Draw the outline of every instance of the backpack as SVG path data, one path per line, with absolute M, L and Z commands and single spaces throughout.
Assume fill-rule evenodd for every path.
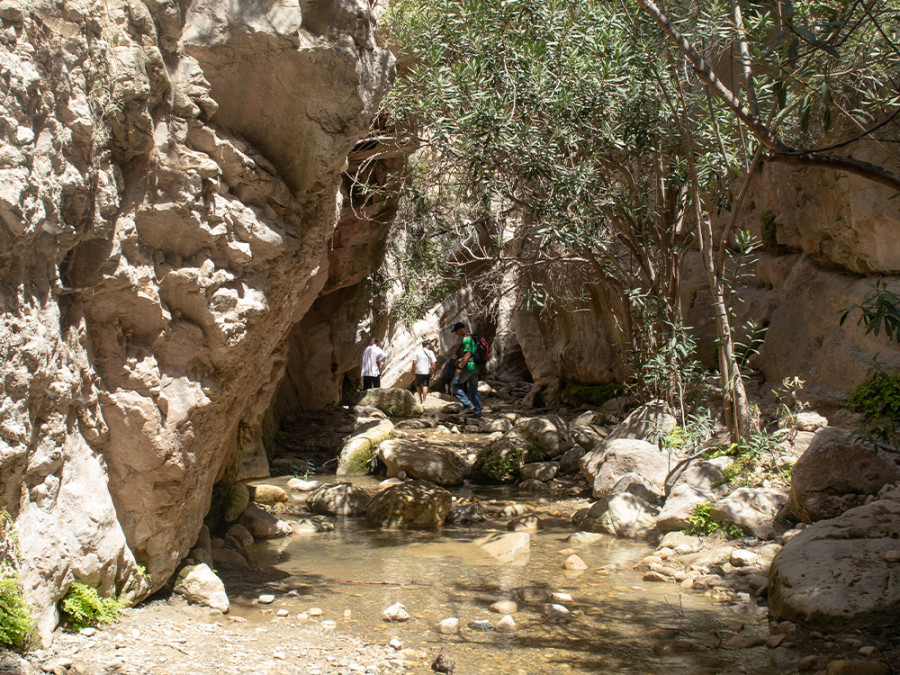
M 471 335 L 475 346 L 475 350 L 472 356 L 474 363 L 478 366 L 484 366 L 490 355 L 490 346 L 486 339 L 475 335 Z

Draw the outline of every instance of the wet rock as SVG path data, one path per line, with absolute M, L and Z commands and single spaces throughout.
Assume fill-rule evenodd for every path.
M 506 615 L 496 624 L 495 629 L 498 633 L 503 633 L 510 634 L 516 632 L 517 628 L 514 618 L 510 615 Z
M 743 649 L 766 645 L 766 638 L 759 636 L 738 634 L 726 639 L 723 644 L 723 647 L 731 649 Z
M 396 477 L 402 472 L 415 479 L 424 480 L 444 486 L 462 485 L 463 478 L 452 453 L 441 446 L 416 444 L 408 441 L 395 439 L 382 442 L 379 446 L 375 456 L 386 466 L 387 477 Z
M 474 620 L 469 622 L 467 626 L 469 629 L 474 630 L 480 632 L 489 632 L 494 630 L 494 627 L 489 620 Z
M 528 508 L 524 504 L 518 503 L 513 503 L 515 504 L 510 504 L 504 507 L 501 512 L 501 515 L 505 517 L 513 517 L 523 515 L 528 512 Z
M 642 580 L 649 582 L 660 582 L 667 583 L 675 580 L 655 571 L 648 571 L 643 575 Z
M 578 571 L 588 569 L 588 565 L 578 556 L 574 554 L 568 556 L 564 563 L 563 567 L 568 570 Z
M 519 608 L 517 603 L 512 600 L 500 600 L 493 603 L 488 607 L 490 611 L 501 614 L 513 614 L 517 612 Z
M 477 500 L 472 502 L 462 503 L 455 502 L 451 508 L 449 520 L 456 523 L 465 523 L 482 522 L 487 519 L 482 506 Z
M 863 504 L 868 496 L 877 494 L 884 485 L 900 480 L 900 461 L 896 457 L 863 444 L 859 444 L 851 434 L 838 428 L 826 428 L 818 432 L 807 450 L 792 468 L 792 482 L 789 502 L 792 513 L 806 523 L 837 516 L 850 508 Z
M 324 515 L 360 515 L 365 513 L 370 501 L 370 497 L 366 491 L 349 482 L 323 485 L 313 490 L 307 497 L 307 508 L 314 513 Z
M 251 505 L 245 511 L 239 519 L 239 523 L 245 527 L 255 539 L 269 539 L 290 535 L 293 531 L 290 524 L 275 517 L 263 510 L 255 506 Z
M 366 511 L 366 520 L 372 527 L 406 529 L 428 529 L 440 527 L 448 518 L 452 503 L 452 496 L 448 491 L 432 483 L 416 480 L 385 489 L 373 497 Z
M 315 480 L 306 480 L 298 478 L 290 478 L 287 483 L 288 488 L 302 492 L 308 492 L 319 486 L 319 481 Z
M 260 594 L 257 599 L 257 603 L 261 605 L 267 605 L 272 604 L 275 600 L 275 594 Z
M 289 498 L 287 493 L 281 488 L 277 486 L 264 484 L 264 485 L 249 486 L 250 497 L 251 501 L 261 504 L 273 506 L 276 504 L 287 502 Z
M 503 534 L 494 534 L 475 540 L 475 544 L 486 554 L 501 563 L 512 564 L 525 564 L 530 556 L 530 534 L 522 532 Z
M 575 618 L 572 612 L 563 605 L 554 603 L 544 605 L 542 614 L 548 621 L 561 623 L 570 621 Z
M 547 484 L 539 480 L 533 479 L 529 479 L 527 480 L 523 480 L 518 486 L 519 490 L 524 492 L 541 493 L 548 492 L 550 488 Z
M 396 603 L 383 610 L 383 620 L 390 622 L 406 622 L 411 618 L 405 607 L 402 603 Z
M 543 528 L 543 522 L 537 516 L 531 515 L 526 515 L 515 519 L 507 523 L 507 530 L 518 532 L 523 532 L 536 531 Z
M 591 544 L 606 540 L 606 538 L 604 534 L 592 532 L 586 532 L 575 532 L 566 539 L 567 542 L 577 544 Z
M 224 539 L 239 551 L 249 556 L 253 550 L 254 538 L 247 528 L 239 523 L 235 523 L 228 530 Z
M 290 522 L 294 534 L 302 534 L 328 532 L 334 531 L 335 527 L 334 523 L 330 520 L 321 516 L 305 516 Z
M 339 456 L 338 466 L 336 471 L 337 475 L 364 474 L 368 471 L 368 464 L 381 443 L 393 437 L 395 432 L 393 423 L 385 419 L 376 419 L 364 425 L 349 439 L 344 443 Z
M 529 605 L 547 602 L 550 598 L 550 591 L 545 588 L 533 586 L 526 587 L 520 587 L 515 590 L 522 604 Z
M 444 618 L 439 624 L 438 631 L 444 635 L 451 635 L 459 633 L 459 619 L 455 617 Z
M 803 672 L 823 670 L 826 669 L 828 662 L 828 657 L 820 654 L 813 654 L 801 658 L 797 664 L 798 671 Z
M 769 605 L 774 617 L 801 622 L 815 628 L 832 630 L 883 622 L 884 617 L 900 617 L 900 586 L 895 581 L 897 568 L 884 562 L 886 553 L 895 549 L 900 538 L 900 500 L 884 499 L 849 510 L 839 517 L 815 522 L 788 542 L 772 563 L 769 579 Z

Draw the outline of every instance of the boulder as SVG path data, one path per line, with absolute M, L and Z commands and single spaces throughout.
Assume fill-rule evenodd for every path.
M 183 595 L 190 603 L 206 606 L 220 611 L 224 613 L 228 613 L 230 605 L 223 583 L 208 565 L 204 564 L 184 567 L 180 572 L 173 589 L 176 594 Z
M 365 406 L 373 406 L 388 416 L 400 418 L 421 417 L 424 413 L 424 408 L 413 393 L 407 389 L 397 388 L 378 388 L 364 391 L 358 400 L 356 405 Z
M 788 541 L 772 562 L 769 578 L 769 608 L 775 619 L 794 621 L 819 630 L 832 631 L 876 625 L 896 625 L 900 620 L 900 566 L 886 561 L 890 552 L 897 549 L 900 538 L 900 496 L 856 507 L 833 519 L 821 520 L 811 525 Z
M 500 563 L 516 565 L 525 565 L 530 557 L 530 535 L 526 532 L 512 532 L 503 534 L 494 534 L 475 540 L 475 544 L 486 554 Z
M 645 539 L 656 533 L 656 524 L 658 509 L 645 501 L 628 493 L 614 495 L 609 498 L 606 511 L 599 519 L 597 523 L 597 530 L 614 536 L 636 539 Z
M 395 432 L 394 425 L 388 420 L 383 419 L 370 422 L 358 429 L 354 435 L 346 441 L 340 453 L 336 475 L 365 474 L 368 469 L 368 464 L 382 442 L 392 438 Z
M 667 498 L 657 518 L 657 529 L 664 533 L 686 529 L 690 524 L 689 518 L 698 504 L 714 501 L 715 497 L 712 492 L 696 488 L 686 484 L 679 484 L 672 491 Z
M 521 478 L 524 480 L 532 479 L 544 482 L 552 480 L 557 474 L 559 470 L 559 462 L 538 462 L 524 465 L 520 471 Z
M 651 483 L 637 473 L 632 472 L 626 474 L 616 482 L 609 495 L 623 494 L 624 493 L 631 494 L 653 505 L 657 505 L 660 501 L 661 491 L 659 487 Z
M 250 492 L 248 486 L 242 483 L 233 483 L 224 491 L 223 498 L 223 514 L 226 522 L 235 522 L 244 513 L 250 502 Z
M 725 455 L 708 460 L 696 459 L 677 464 L 667 478 L 667 493 L 673 491 L 676 487 L 684 485 L 702 491 L 712 491 L 721 482 L 725 470 L 734 459 Z
M 452 453 L 445 448 L 435 445 L 421 445 L 403 440 L 395 439 L 381 442 L 375 455 L 385 464 L 387 477 L 398 477 L 402 471 L 409 477 L 447 486 L 463 484 L 463 477 Z
M 586 453 L 586 449 L 579 445 L 577 445 L 568 450 L 559 457 L 559 469 L 561 473 L 574 473 L 579 471 L 581 460 Z
M 669 468 L 669 455 L 661 452 L 657 446 L 642 440 L 620 438 L 612 440 L 605 440 L 582 458 L 580 466 L 582 475 L 593 484 L 593 497 L 598 498 L 611 494 L 617 482 L 627 474 L 636 473 L 656 488 L 657 494 L 662 495 L 663 487 Z
M 674 429 L 677 424 L 677 419 L 668 404 L 660 400 L 654 400 L 640 406 L 633 411 L 619 424 L 613 429 L 607 437 L 608 441 L 624 438 L 636 439 L 648 441 L 664 436 Z
M 321 486 L 310 492 L 307 498 L 307 508 L 314 513 L 322 515 L 361 515 L 366 513 L 370 500 L 369 494 L 361 488 L 350 483 L 335 483 Z
M 516 424 L 515 429 L 522 438 L 534 447 L 532 454 L 536 455 L 536 459 L 549 459 L 557 457 L 574 445 L 574 441 L 564 421 L 557 415 L 546 415 L 539 417 L 519 420 Z
M 797 518 L 807 523 L 837 516 L 851 508 L 862 504 L 869 495 L 875 495 L 885 485 L 900 480 L 900 455 L 890 455 L 867 445 L 856 443 L 854 437 L 846 431 L 832 427 L 826 427 L 817 433 L 808 449 L 793 466 L 789 503 L 791 511 Z
M 517 481 L 520 476 L 520 471 L 526 462 L 538 461 L 543 458 L 543 454 L 519 432 L 518 428 L 514 428 L 479 451 L 478 456 L 472 468 L 472 480 L 481 483 L 511 483 Z
M 274 505 L 280 503 L 287 502 L 289 498 L 287 492 L 283 489 L 275 485 L 261 484 L 263 485 L 249 486 L 250 498 L 253 502 L 266 505 Z
M 816 432 L 828 426 L 828 419 L 814 411 L 801 411 L 796 416 L 794 427 L 797 431 L 806 432 Z
M 268 539 L 280 537 L 288 535 L 293 531 L 290 524 L 277 518 L 265 511 L 251 504 L 244 512 L 239 520 L 239 524 L 243 525 L 255 539 Z
M 450 512 L 452 501 L 451 493 L 436 485 L 425 481 L 417 480 L 386 488 L 373 497 L 366 510 L 366 517 L 369 524 L 374 527 L 404 529 L 427 529 L 440 527 L 446 520 Z
M 726 497 L 717 501 L 710 512 L 710 517 L 717 522 L 729 522 L 737 525 L 747 532 L 751 532 L 761 538 L 770 538 L 775 535 L 771 525 L 776 515 L 787 502 L 788 497 L 786 492 L 772 488 L 748 488 L 744 487 L 736 490 Z

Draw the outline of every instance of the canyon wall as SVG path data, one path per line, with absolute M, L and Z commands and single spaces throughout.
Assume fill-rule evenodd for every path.
M 133 600 L 162 585 L 192 545 L 207 510 L 214 481 L 238 474 L 238 427 L 258 428 L 288 363 L 288 336 L 333 281 L 329 248 L 341 210 L 341 173 L 394 75 L 393 56 L 376 46 L 372 13 L 367 2 L 129 0 L 14 3 L 0 2 L 0 361 L 0 507 L 12 514 L 19 538 L 26 592 L 39 611 L 42 636 L 56 624 L 55 602 L 75 579 Z

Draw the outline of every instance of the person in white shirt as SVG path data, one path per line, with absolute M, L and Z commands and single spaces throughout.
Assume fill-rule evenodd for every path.
M 362 357 L 362 362 L 361 373 L 363 380 L 363 389 L 366 390 L 374 388 L 380 388 L 381 384 L 380 376 L 382 366 L 386 358 L 385 352 L 380 348 L 378 339 L 373 338 L 364 351 Z
M 428 391 L 428 386 L 433 375 L 436 362 L 436 358 L 433 352 L 430 348 L 430 340 L 424 340 L 420 348 L 418 348 L 414 354 L 412 366 L 415 375 L 416 389 L 422 404 L 424 404 Z

